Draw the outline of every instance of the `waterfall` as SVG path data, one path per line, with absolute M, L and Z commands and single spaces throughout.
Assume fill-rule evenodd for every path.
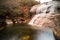
M 40 14 L 36 14 L 31 20 L 28 24 L 30 25 L 37 26 L 36 28 L 41 29 L 42 26 L 43 28 L 47 26 L 51 26 L 49 27 L 54 26 L 55 26 L 53 21 L 48 18 L 52 15 L 51 14 L 47 14 L 44 13 Z M 33 28 L 35 28 L 34 26 Z
M 37 5 L 31 8 L 30 12 L 33 12 L 31 13 L 35 12 L 36 14 L 31 20 L 28 24 L 33 26 L 32 27 L 32 28 L 38 30 L 36 36 L 35 35 L 35 40 L 55 40 L 53 33 L 53 29 L 55 26 L 58 30 L 58 27 L 60 27 L 60 21 L 57 20 L 60 20 L 60 1 L 52 1 L 50 2 L 46 2 L 46 4 L 44 3 L 41 5 Z M 55 29 L 54 28 L 54 30 L 55 30 Z
M 44 14 L 36 14 L 28 24 L 33 26 L 31 27 L 34 28 L 38 30 L 36 35 L 35 36 L 35 40 L 55 40 L 53 33 L 53 32 L 52 28 L 49 28 L 53 26 L 54 26 L 54 22 L 48 18 L 51 14 L 47 14 L 43 13 Z M 50 27 L 48 27 L 49 25 Z

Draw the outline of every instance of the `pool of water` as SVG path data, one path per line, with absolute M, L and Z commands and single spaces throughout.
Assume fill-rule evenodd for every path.
M 40 33 L 41 31 L 35 30 L 31 28 L 31 26 L 26 24 L 14 24 L 14 25 L 6 25 L 6 26 L 4 25 L 3 27 L 6 27 L 3 30 L 0 30 L 0 40 L 36 40 L 37 39 L 37 36 L 38 36 L 39 39 L 39 34 L 38 33 Z M 36 35 L 38 35 L 36 36 Z M 41 35 L 41 34 L 40 34 Z
M 32 26 L 25 24 L 16 24 L 14 25 L 10 25 L 4 26 L 5 28 L 4 29 L 0 31 L 0 40 L 32 40 L 32 36 L 34 32 L 33 31 L 30 27 Z

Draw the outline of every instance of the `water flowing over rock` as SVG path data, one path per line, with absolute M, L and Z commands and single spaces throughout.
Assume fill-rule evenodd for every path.
M 37 32 L 37 35 L 36 40 L 55 40 L 53 33 L 53 31 L 56 29 L 54 28 L 59 29 L 60 29 L 60 28 L 57 27 L 60 26 L 60 21 L 57 20 L 60 20 L 60 16 L 59 18 L 60 14 L 60 2 L 58 1 L 50 1 L 52 2 L 48 2 L 39 6 L 35 9 L 36 14 L 28 24 L 33 26 L 31 27 L 40 31 Z M 55 30 L 56 36 L 57 34 Z M 32 12 L 32 11 L 31 10 L 31 12 Z
M 36 12 L 36 14 L 45 13 L 55 13 L 60 12 L 60 2 L 58 1 L 49 1 L 51 2 L 47 2 L 40 5 L 36 5 L 31 8 L 30 12 Z
M 54 38 L 52 29 L 54 26 L 55 28 L 55 25 L 53 21 L 51 19 L 50 21 L 47 14 L 39 14 L 35 15 L 31 21 L 28 23 L 33 26 L 31 27 L 37 30 L 38 30 L 36 37 L 35 35 L 36 39 L 34 40 L 55 40 L 55 38 Z M 52 27 L 52 28 L 51 28 L 51 27 Z
M 37 7 L 35 6 L 39 6 L 37 8 L 35 12 L 36 12 L 36 14 L 29 23 L 30 24 L 36 25 L 41 25 L 41 22 L 43 22 L 43 19 L 46 23 L 46 20 L 49 21 L 47 20 L 51 21 L 56 19 L 58 18 L 54 18 L 58 16 L 59 18 L 60 13 L 59 15 L 60 12 L 57 12 L 60 11 L 59 8 L 60 5 L 58 1 L 51 1 L 53 2 L 49 2 L 45 4 L 39 5 L 40 6 L 37 5 L 36 5 L 29 11 L 33 12 L 35 10 L 31 10 L 34 8 Z M 49 10 L 49 12 L 47 14 L 46 12 Z M 58 10 L 57 9 L 58 7 Z M 41 13 L 41 14 L 40 15 L 40 13 Z M 51 19 L 53 20 L 50 20 Z M 39 24 L 39 23 L 40 23 L 40 24 Z

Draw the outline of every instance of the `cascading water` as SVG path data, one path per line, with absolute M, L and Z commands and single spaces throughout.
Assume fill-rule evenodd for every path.
M 58 10 L 56 10 L 56 6 L 58 8 L 58 6 L 57 5 L 60 5 L 59 2 L 54 2 L 54 3 L 56 3 L 56 4 L 50 4 L 50 3 L 53 3 L 53 2 L 47 3 L 48 4 L 48 6 L 46 4 L 45 7 L 42 6 L 40 6 L 36 8 L 36 15 L 32 18 L 32 20 L 27 24 L 32 25 L 32 28 L 36 29 L 36 30 L 39 30 L 37 31 L 37 35 L 35 36 L 35 40 L 55 40 L 55 38 L 54 38 L 53 30 L 52 30 L 56 25 L 54 24 L 53 20 L 49 19 L 49 17 L 52 15 L 54 16 L 53 13 L 55 14 L 55 13 L 58 13 Z M 47 14 L 46 11 L 48 11 L 47 9 L 49 9 L 49 12 Z M 41 9 L 41 7 L 43 8 Z M 53 9 L 51 10 L 51 9 Z M 41 10 L 43 10 L 41 11 Z M 47 6 L 47 7 L 46 7 Z M 56 11 L 55 10 L 56 10 Z M 57 12 L 56 11 L 57 11 Z M 42 13 L 41 12 L 42 12 Z M 41 13 L 41 14 L 40 14 Z
M 55 40 L 53 33 L 52 28 L 49 28 L 49 26 L 53 26 L 55 24 L 51 21 L 53 20 L 49 20 L 47 14 L 38 14 L 36 15 L 35 15 L 29 23 L 30 26 L 31 24 L 33 29 L 34 28 L 38 30 L 37 33 L 35 40 Z

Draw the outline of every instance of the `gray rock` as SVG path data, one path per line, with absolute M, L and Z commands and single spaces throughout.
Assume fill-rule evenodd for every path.
M 58 1 L 53 1 L 49 2 L 45 3 L 47 4 L 44 3 L 36 9 L 36 12 L 37 14 L 42 13 L 59 13 L 60 11 L 60 2 Z

